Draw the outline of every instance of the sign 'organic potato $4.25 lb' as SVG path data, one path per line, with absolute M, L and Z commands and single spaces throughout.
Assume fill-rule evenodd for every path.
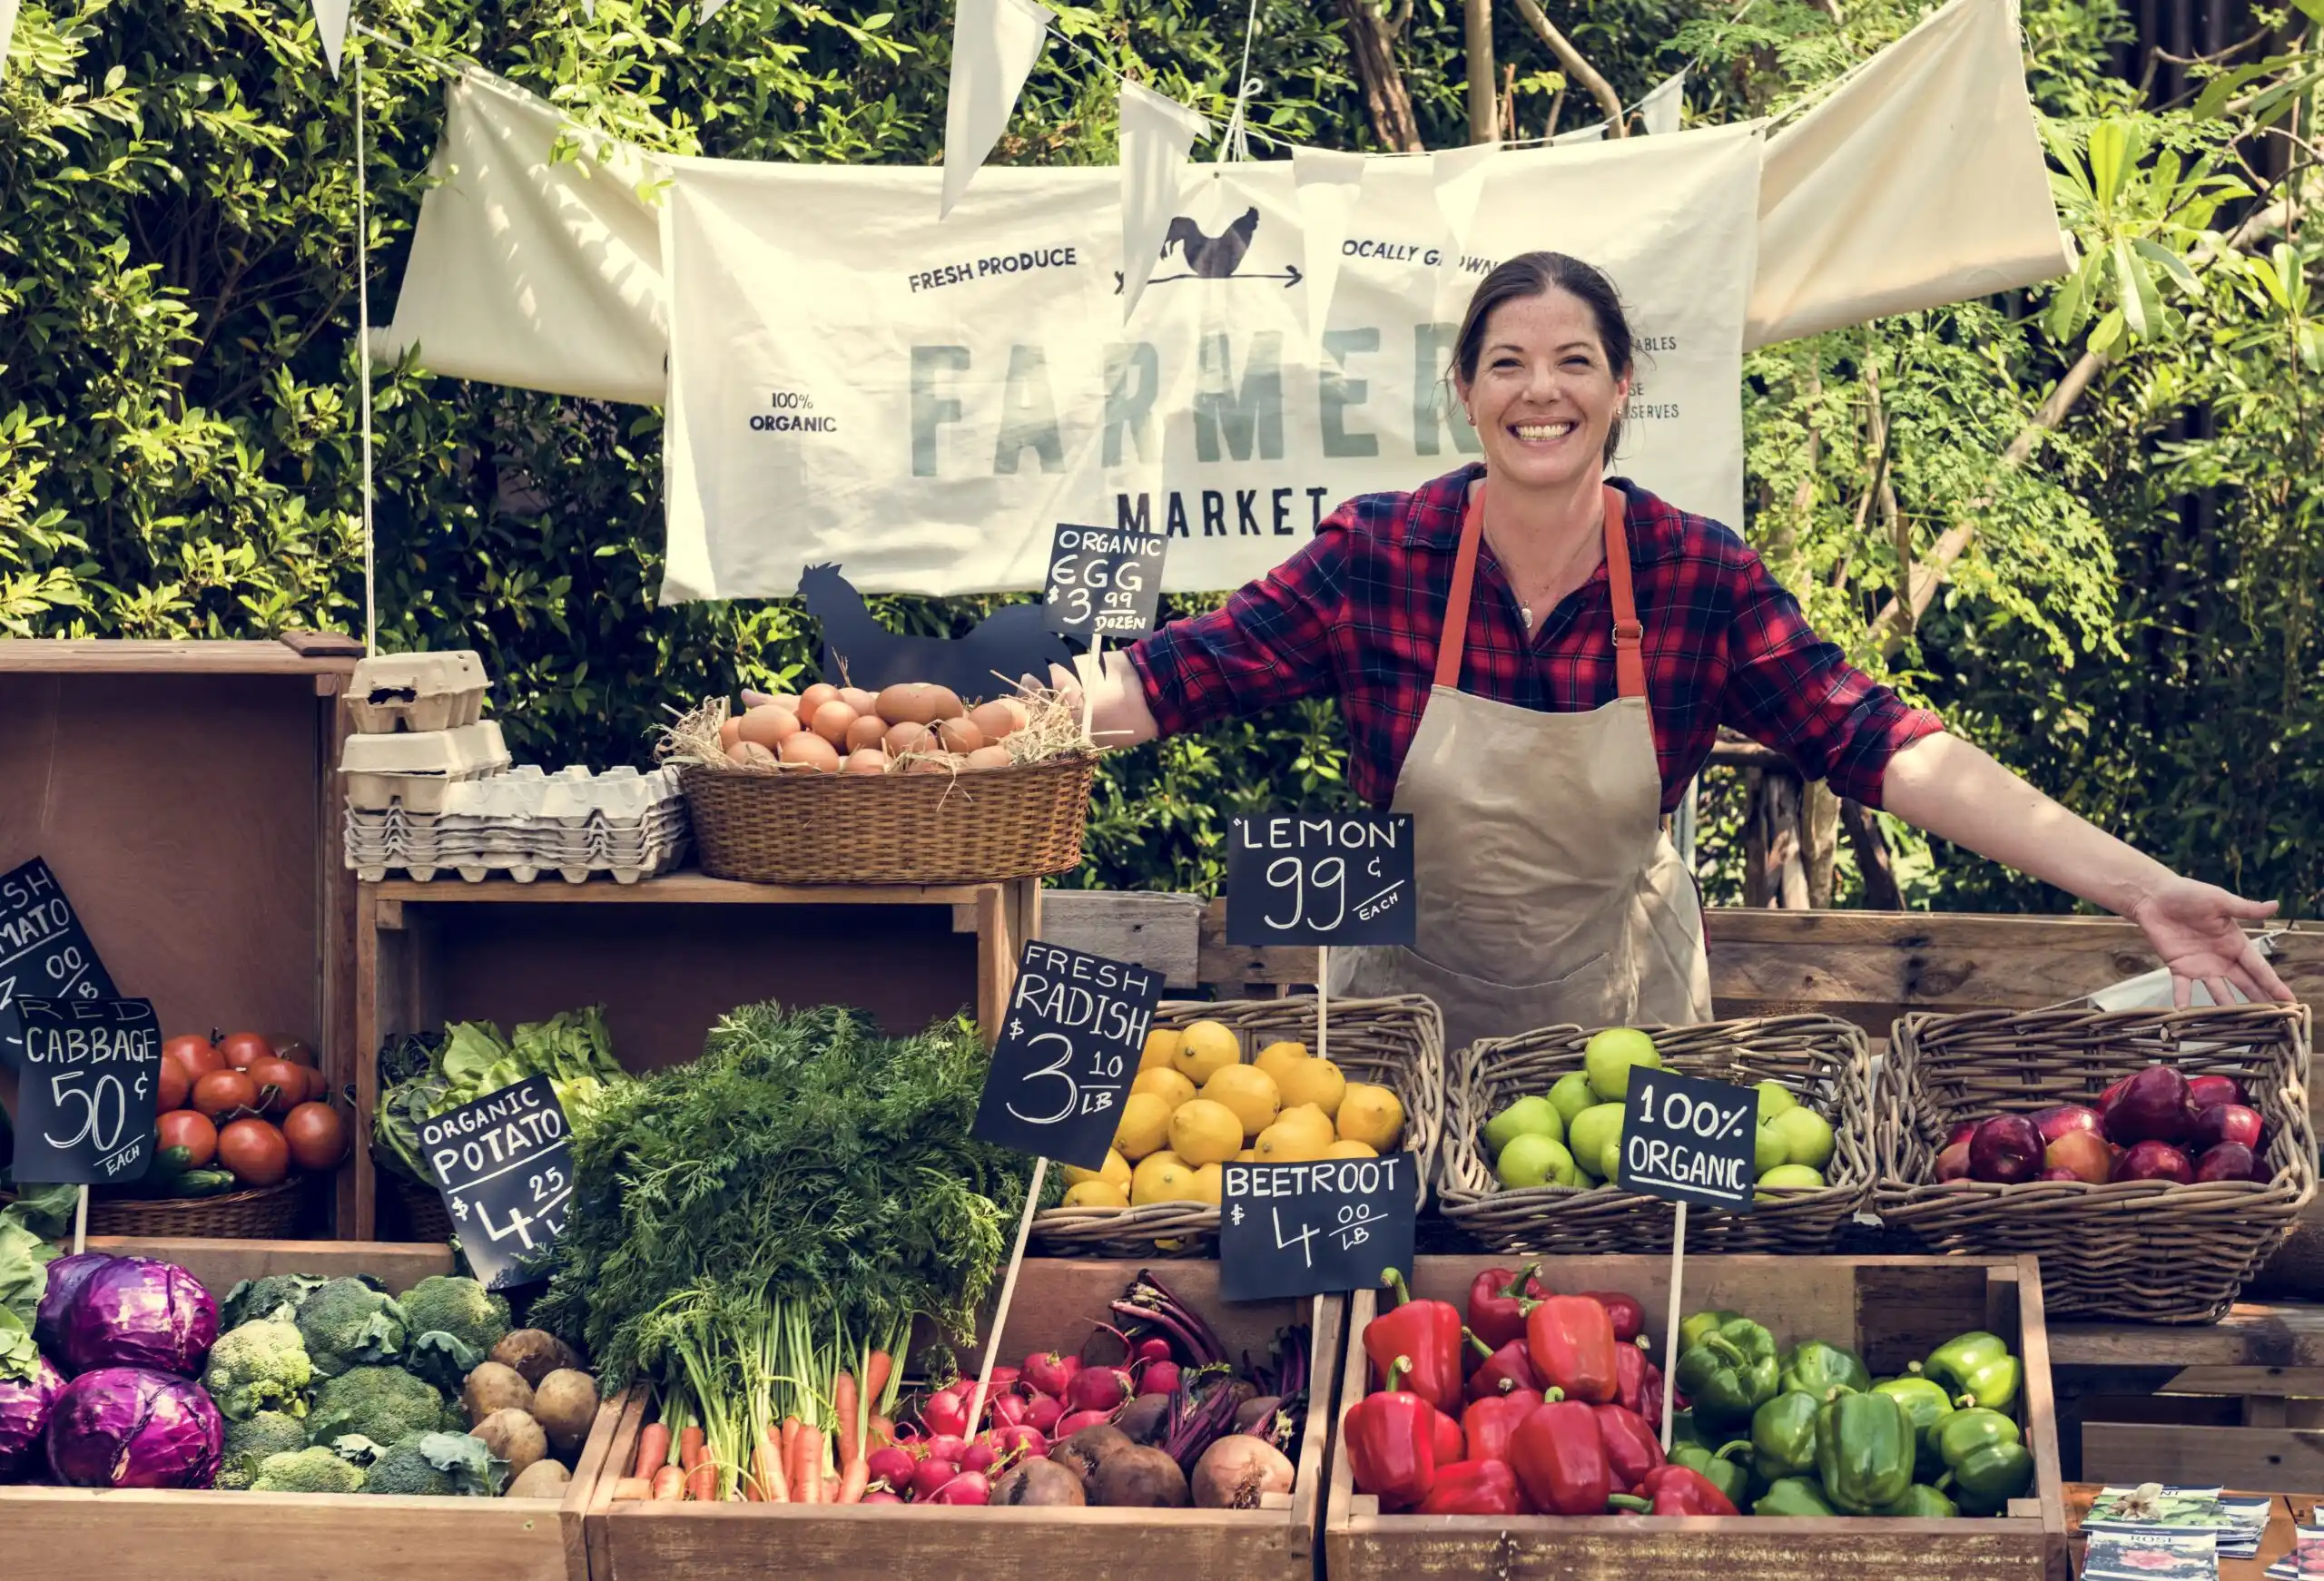
M 505 1289 L 540 1278 L 539 1265 L 563 1232 L 572 1185 L 569 1126 L 548 1078 L 537 1075 L 420 1123 L 420 1145 L 476 1277 L 492 1290 Z

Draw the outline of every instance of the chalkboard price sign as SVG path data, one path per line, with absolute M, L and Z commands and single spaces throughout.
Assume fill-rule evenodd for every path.
M 537 1075 L 420 1123 L 420 1144 L 474 1274 L 491 1290 L 505 1289 L 543 1278 L 541 1264 L 563 1231 L 573 1183 L 569 1128 L 549 1079 Z
M 1756 1142 L 1758 1095 L 1755 1089 L 1636 1065 L 1630 1072 L 1618 1181 L 1621 1190 L 1744 1213 L 1753 1209 L 1756 1193 Z
M 1230 1163 L 1224 1167 L 1219 1256 L 1221 1295 L 1229 1301 L 1252 1301 L 1347 1291 L 1378 1285 L 1386 1269 L 1411 1271 L 1418 1192 L 1415 1167 L 1409 1154 L 1398 1153 L 1377 1158 L 1276 1164 Z
M 1061 523 L 1056 526 L 1043 597 L 1049 631 L 1088 642 L 1102 637 L 1128 642 L 1151 630 L 1158 613 L 1163 563 L 1168 543 L 1166 535 Z
M 112 999 L 116 990 L 52 870 L 36 857 L 0 877 L 0 1007 L 17 997 L 54 999 Z
M 1088 1170 L 1101 1167 L 1118 1124 L 1124 1098 L 1137 1069 L 1163 981 L 1142 967 L 1035 940 L 1024 947 L 1012 998 L 970 1133 L 977 1138 Z
M 0 1060 L 16 1074 L 18 1098 L 11 1172 L 19 1183 L 102 1184 L 139 1180 L 148 1172 L 155 1151 L 155 1119 L 162 1044 L 158 1021 L 149 1000 L 112 998 L 44 999 L 20 996 L 0 1011 Z
M 1344 811 L 1314 815 L 1281 815 L 1232 819 L 1229 845 L 1227 941 L 1236 945 L 1411 945 L 1414 938 L 1416 908 L 1413 820 L 1410 814 Z

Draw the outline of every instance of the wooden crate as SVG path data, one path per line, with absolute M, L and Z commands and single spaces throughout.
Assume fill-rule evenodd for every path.
M 16 640 L 0 642 L 0 872 L 41 856 L 56 874 L 122 995 L 153 999 L 164 1036 L 215 1029 L 294 1033 L 314 1046 L 335 1091 L 343 1091 L 359 1063 L 354 1045 L 354 881 L 340 864 L 340 813 L 333 770 L 348 720 L 340 697 L 357 663 L 353 653 L 314 652 L 318 643 Z M 353 1175 L 343 1169 L 335 1188 L 318 1186 L 309 1210 L 320 1230 L 336 1214 L 342 1232 L 351 1230 Z
M 451 1572 L 497 1581 L 590 1581 L 583 1536 L 583 1514 L 613 1439 L 619 1411 L 609 1402 L 599 1412 L 564 1497 L 555 1501 L 356 1495 L 264 1494 L 241 1491 L 0 1487 L 0 1533 L 5 1536 L 9 1581 L 83 1581 L 91 1575 L 154 1575 L 195 1566 L 239 1581 L 318 1581 L 318 1577 L 359 1574 L 368 1581 L 442 1581 Z M 448 1248 L 401 1244 L 120 1238 L 90 1240 L 91 1249 L 161 1258 L 185 1266 L 222 1300 L 236 1281 L 270 1273 L 376 1274 L 396 1293 L 452 1267 Z
M 588 1004 L 604 1004 L 615 1056 L 635 1072 L 694 1059 L 715 1019 L 738 1006 L 763 1001 L 857 1004 L 900 1034 L 971 1007 L 989 1042 L 994 1037 L 1022 946 L 1039 926 L 1038 880 L 944 886 L 769 886 L 712 879 L 689 870 L 636 883 L 438 879 L 360 885 L 355 1044 L 365 1053 L 354 1075 L 359 1137 L 368 1142 L 378 1097 L 377 1053 L 383 1037 L 478 1018 L 512 1026 Z M 351 1221 L 358 1237 L 409 1231 L 364 1145 L 354 1156 Z
M 1250 1511 L 1025 1508 L 610 1502 L 613 1474 L 601 1478 L 586 1518 L 592 1581 L 719 1581 L 784 1572 L 832 1581 L 954 1577 L 973 1572 L 995 1576 L 1233 1577 L 1235 1581 L 1312 1581 L 1315 1534 L 1328 1472 L 1330 1408 L 1344 1303 L 1337 1297 L 1229 1305 L 1218 1301 L 1216 1263 L 1173 1262 L 1156 1269 L 1175 1294 L 1204 1312 L 1230 1352 L 1262 1356 L 1275 1331 L 1304 1318 L 1312 1324 L 1315 1371 L 1290 1507 Z M 1039 1350 L 1077 1350 L 1141 1266 L 1135 1261 L 1031 1260 L 1023 1264 L 1001 1352 L 1012 1360 Z M 609 1474 L 630 1465 L 646 1411 L 641 1391 L 632 1390 L 606 1458 Z
M 1732 1308 L 1768 1324 L 1780 1344 L 1817 1337 L 1856 1348 L 1876 1376 L 1896 1372 L 1956 1333 L 1982 1327 L 2009 1338 L 2024 1362 L 2024 1419 L 2037 1468 L 2034 1493 L 1994 1519 L 1778 1519 L 1750 1517 L 1668 1519 L 1382 1516 L 1375 1500 L 1356 1494 L 1344 1454 L 1334 1453 L 1324 1542 L 1330 1581 L 1490 1575 L 1510 1581 L 1625 1581 L 1700 1576 L 1725 1581 L 1974 1581 L 2004 1577 L 2065 1581 L 2066 1537 L 2047 1345 L 2036 1261 L 1714 1255 L 1687 1259 L 1684 1311 Z M 1669 1259 L 1638 1255 L 1548 1259 L 1540 1275 L 1553 1290 L 1620 1290 L 1645 1304 L 1655 1358 L 1665 1358 Z M 1462 1303 L 1475 1273 L 1507 1258 L 1419 1257 L 1412 1282 L 1415 1295 Z M 1338 1419 L 1369 1387 L 1361 1333 L 1378 1310 L 1374 1291 L 1359 1291 L 1350 1301 Z

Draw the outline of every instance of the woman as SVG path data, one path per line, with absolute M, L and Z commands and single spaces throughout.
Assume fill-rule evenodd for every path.
M 1334 993 L 1425 993 L 1445 1014 L 1448 1047 L 1549 1025 L 1700 1022 L 1711 1013 L 1698 894 L 1660 826 L 1708 756 L 1721 723 L 1744 730 L 1835 790 L 2133 919 L 2171 969 L 2180 1002 L 2200 980 L 2218 1001 L 2290 996 L 2239 926 L 2276 909 L 2176 874 L 2073 815 L 1843 661 L 1735 532 L 1674 508 L 1628 480 L 1606 481 L 1632 378 L 1631 333 L 1612 285 L 1590 265 L 1539 251 L 1501 264 L 1476 290 L 1456 343 L 1453 386 L 1482 442 L 1485 459 L 1405 495 L 1363 496 L 1340 507 L 1290 562 L 1233 594 L 1221 611 L 1175 624 L 1107 660 L 1089 682 L 1098 740 L 1128 744 L 1308 695 L 1337 692 L 1352 734 L 1352 781 L 1359 796 L 1414 815 L 1418 898 L 1415 947 L 1334 951 Z

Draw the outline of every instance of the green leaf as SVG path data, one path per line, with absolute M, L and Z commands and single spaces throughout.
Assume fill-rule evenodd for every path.
M 2191 294 L 2201 294 L 2201 283 L 2192 270 L 2180 255 L 2149 240 L 2138 239 L 2132 245 L 2137 253 L 2165 271 L 2183 290 Z
M 2132 335 L 2141 339 L 2149 336 L 2161 314 L 2152 279 L 2137 260 L 2128 240 L 2117 239 L 2112 250 L 2118 307 Z

